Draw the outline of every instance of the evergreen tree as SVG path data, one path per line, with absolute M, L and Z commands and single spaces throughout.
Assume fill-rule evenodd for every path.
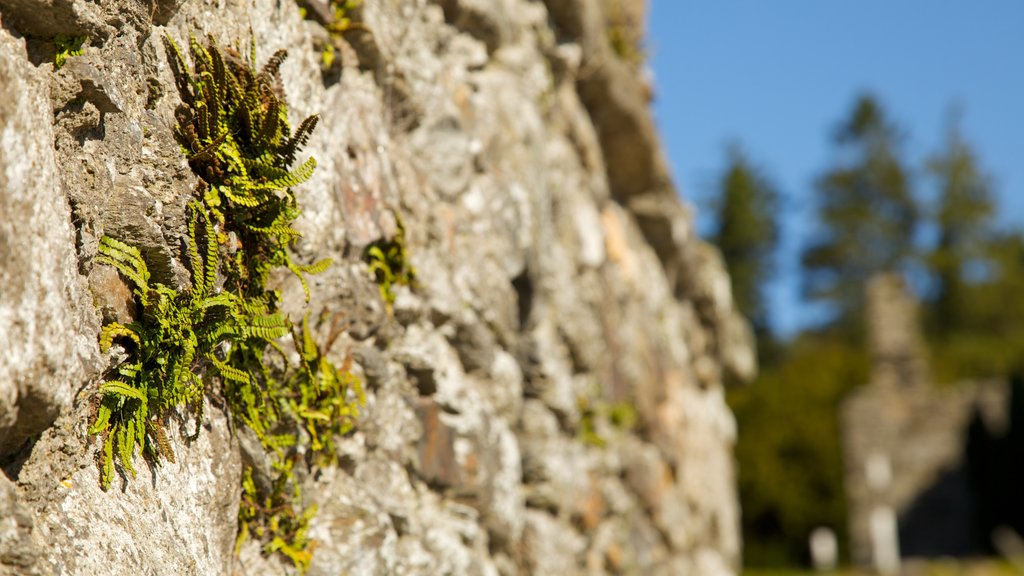
M 816 197 L 819 213 L 820 232 L 803 254 L 805 292 L 813 300 L 829 303 L 834 307 L 837 322 L 841 327 L 859 326 L 865 281 L 875 273 L 898 270 L 912 252 L 918 211 L 911 189 L 910 178 L 900 159 L 898 130 L 887 120 L 880 104 L 870 96 L 864 94 L 856 103 L 849 118 L 841 126 L 834 139 L 840 153 L 838 165 L 821 176 L 816 184 Z
M 721 249 L 731 280 L 734 299 L 740 311 L 749 319 L 760 334 L 766 334 L 768 325 L 768 314 L 764 301 L 764 287 L 770 277 L 772 268 L 771 259 L 778 242 L 778 226 L 775 219 L 778 197 L 776 190 L 749 162 L 737 145 L 729 148 L 728 165 L 719 180 L 717 210 L 717 227 L 712 240 Z
M 965 274 L 969 265 L 983 260 L 987 245 L 994 239 L 991 224 L 993 204 L 989 178 L 978 169 L 975 153 L 964 140 L 955 122 L 951 122 L 944 150 L 930 158 L 927 167 L 938 186 L 937 210 L 934 216 L 938 235 L 937 243 L 929 255 L 927 262 L 936 284 L 930 312 L 933 333 L 941 338 L 968 327 L 968 302 L 972 297 Z
M 957 325 L 946 327 L 946 331 L 932 334 L 933 371 L 939 380 L 947 382 L 988 377 L 1003 377 L 1015 370 L 1024 369 L 1024 300 L 1020 296 L 1024 291 L 1024 235 L 1019 231 L 994 232 L 986 238 L 981 250 L 989 269 L 984 277 L 974 282 L 961 281 L 956 305 Z

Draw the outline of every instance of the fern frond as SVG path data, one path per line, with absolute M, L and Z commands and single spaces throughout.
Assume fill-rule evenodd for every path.
M 108 430 L 104 438 L 101 460 L 102 461 L 100 482 L 102 490 L 107 490 L 111 484 L 113 479 L 113 453 L 114 431 Z
M 138 376 L 138 375 L 141 370 L 141 364 L 137 363 L 122 363 L 117 368 L 118 375 L 119 374 L 130 380 Z
M 108 429 L 110 422 L 112 411 L 108 403 L 101 401 L 99 405 L 96 419 L 87 432 L 92 435 L 98 434 Z
M 99 255 L 96 260 L 111 265 L 118 269 L 123 275 L 134 282 L 138 290 L 144 291 L 148 289 L 148 283 L 150 275 L 146 264 L 137 248 L 126 244 L 108 236 L 102 236 L 98 248 Z
M 324 272 L 333 263 L 333 259 L 329 258 L 325 258 L 312 264 L 306 265 L 297 265 L 296 267 L 301 271 L 307 274 L 315 275 Z
M 208 141 L 214 137 L 215 125 L 211 125 L 211 113 L 207 102 L 206 93 L 209 89 L 202 81 L 199 85 L 200 97 L 193 106 L 197 119 L 196 126 L 200 142 Z
M 277 79 L 280 67 L 283 62 L 287 57 L 287 51 L 284 49 L 279 49 L 271 57 L 261 70 L 258 76 L 260 80 L 271 84 Z
M 256 190 L 266 190 L 270 191 L 293 187 L 306 181 L 312 176 L 317 164 L 315 158 L 311 157 L 297 168 L 287 173 L 285 176 L 275 179 L 256 184 L 253 188 Z
M 291 262 L 290 257 L 286 263 L 286 265 L 296 276 L 299 280 L 303 289 L 305 301 L 307 304 L 309 301 L 311 296 L 307 280 L 305 278 L 303 271 L 298 266 Z
M 287 225 L 273 225 L 265 227 L 262 227 L 249 224 L 243 224 L 243 227 L 247 230 L 259 234 L 271 236 L 286 236 L 289 238 L 301 238 L 301 233 Z
M 118 453 L 122 466 L 126 470 L 135 478 L 136 473 L 132 465 L 132 458 L 134 454 L 135 442 L 135 434 L 136 428 L 133 422 L 126 425 L 119 426 L 117 435 Z
M 251 385 L 252 381 L 250 374 L 249 374 L 211 356 L 209 358 L 214 365 L 225 379 L 247 385 Z
M 148 423 L 148 431 L 153 435 L 156 440 L 157 446 L 160 454 L 166 458 L 172 463 L 176 463 L 175 459 L 175 455 L 166 434 L 162 424 L 159 420 L 155 420 Z
M 188 156 L 187 159 L 190 163 L 196 163 L 208 161 L 214 159 L 221 146 L 229 135 L 226 131 L 215 136 L 204 147 Z
M 214 296 L 205 298 L 199 305 L 200 308 L 205 309 L 221 307 L 231 310 L 235 309 L 239 304 L 235 296 L 228 292 L 224 292 Z
M 289 326 L 285 318 L 279 312 L 268 316 L 252 318 L 245 331 L 248 336 L 270 341 L 280 338 L 289 333 Z
M 187 225 L 188 231 L 188 250 L 192 280 L 192 296 L 195 301 L 204 298 L 209 288 L 207 281 L 207 277 L 204 271 L 205 267 L 203 261 L 200 257 L 199 252 L 196 222 L 199 208 L 197 201 L 191 201 L 188 206 L 192 211 L 192 217 L 188 219 Z
M 280 104 L 277 99 L 271 99 L 264 117 L 263 123 L 255 140 L 254 145 L 257 149 L 263 148 L 275 142 L 280 131 L 281 115 Z
M 302 351 L 303 359 L 308 363 L 314 362 L 318 360 L 320 356 L 319 349 L 313 337 L 308 323 L 309 313 L 307 312 L 303 319 L 301 327 L 302 341 Z M 295 343 L 298 344 L 298 338 Z
M 148 419 L 148 403 L 141 403 L 134 417 L 136 427 L 135 434 L 135 439 L 140 448 L 140 452 L 144 452 L 146 448 L 146 430 L 145 426 Z
M 124 382 L 117 380 L 110 380 L 103 383 L 100 387 L 100 391 L 105 394 L 117 395 L 138 400 L 145 403 L 149 400 L 142 391 L 135 388 Z
M 262 200 L 251 195 L 250 190 L 241 190 L 242 194 L 237 194 L 233 188 L 225 186 L 219 190 L 230 200 L 234 203 L 244 207 L 254 208 L 260 206 Z
M 172 54 L 174 58 L 168 58 L 176 86 L 183 101 L 187 105 L 192 106 L 194 102 L 189 81 L 188 69 L 183 55 L 176 42 L 169 35 L 165 35 L 163 39 L 165 50 Z
M 278 154 L 283 159 L 286 166 L 290 166 L 295 161 L 295 157 L 299 149 L 307 144 L 308 140 L 319 121 L 319 116 L 315 114 L 303 119 L 293 137 L 289 138 Z
M 137 333 L 129 327 L 117 322 L 112 322 L 102 327 L 100 335 L 99 345 L 101 353 L 104 353 L 112 346 L 114 338 L 121 337 L 125 337 L 129 338 L 135 342 L 136 346 L 141 346 L 141 342 Z

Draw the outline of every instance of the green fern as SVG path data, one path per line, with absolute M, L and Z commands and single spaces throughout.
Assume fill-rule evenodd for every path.
M 390 310 L 395 300 L 394 285 L 414 286 L 416 271 L 409 261 L 408 253 L 405 245 L 404 226 L 399 218 L 397 225 L 398 230 L 395 236 L 389 240 L 380 240 L 367 246 L 364 252 L 364 258 L 375 281 L 378 285 L 381 296 Z
M 284 102 L 277 94 L 278 72 L 287 52 L 280 50 L 259 70 L 255 69 L 253 55 L 247 63 L 235 51 L 218 49 L 211 38 L 205 46 L 193 38 L 189 41 L 193 67 L 190 73 L 180 48 L 168 37 L 167 42 L 178 87 L 187 111 L 180 114 L 176 137 L 186 154 L 193 171 L 203 179 L 208 189 L 204 196 L 207 206 L 224 227 L 225 234 L 234 232 L 245 254 L 259 253 L 262 257 L 248 260 L 237 259 L 228 263 L 227 284 L 242 291 L 259 292 L 271 268 L 284 266 L 294 271 L 306 286 L 302 272 L 292 264 L 288 247 L 300 235 L 288 225 L 299 215 L 292 188 L 312 177 L 317 163 L 312 157 L 293 169 L 297 152 L 307 141 L 318 121 L 315 115 L 305 119 L 293 135 L 290 131 Z
M 309 565 L 312 543 L 304 534 L 315 509 L 304 509 L 292 469 L 303 452 L 310 466 L 335 464 L 334 438 L 350 432 L 365 400 L 360 381 L 350 371 L 350 358 L 340 371 L 329 362 L 309 331 L 308 317 L 297 327 L 279 311 L 280 294 L 266 287 L 267 276 L 276 268 L 287 268 L 297 275 L 309 300 L 306 275 L 321 273 L 332 263 L 328 258 L 306 266 L 292 261 L 288 248 L 299 235 L 291 225 L 300 214 L 292 187 L 308 179 L 316 166 L 312 157 L 293 170 L 296 156 L 317 123 L 313 115 L 290 136 L 284 101 L 277 96 L 278 70 L 286 55 L 278 51 L 258 73 L 254 68 L 255 46 L 247 64 L 235 51 L 190 41 L 191 72 L 176 44 L 166 39 L 175 79 L 184 104 L 178 112 L 177 136 L 191 167 L 203 181 L 188 205 L 187 242 L 183 256 L 191 276 L 190 288 L 181 291 L 153 280 L 143 255 L 133 246 L 113 238 L 102 236 L 96 261 L 116 268 L 132 287 L 141 315 L 130 323 L 111 322 L 102 328 L 98 344 L 104 353 L 118 343 L 126 355 L 99 387 L 94 417 L 89 432 L 103 438 L 99 457 L 102 488 L 108 489 L 118 468 L 134 477 L 133 460 L 137 452 L 155 463 L 176 459 L 162 425 L 171 411 L 185 411 L 201 423 L 204 394 L 211 388 L 225 400 L 233 420 L 252 429 L 270 455 L 276 472 L 271 494 L 259 494 L 250 476 L 243 483 L 239 542 L 253 534 L 263 542 L 265 552 L 286 555 L 302 572 Z M 279 340 L 290 334 L 302 360 L 292 367 Z
M 54 64 L 56 69 L 60 69 L 65 64 L 68 57 L 82 55 L 84 43 L 89 39 L 86 35 L 76 36 L 70 36 L 62 34 L 58 34 L 53 39 L 55 50 Z
M 243 474 L 241 499 L 238 518 L 239 532 L 236 538 L 236 555 L 242 546 L 250 537 L 265 542 L 263 549 L 266 554 L 280 553 L 292 561 L 301 572 L 307 570 L 312 559 L 312 543 L 306 534 L 310 522 L 316 513 L 316 506 L 310 506 L 299 512 L 292 502 L 301 501 L 301 493 L 292 473 L 291 460 L 278 466 L 270 494 L 263 494 L 258 490 L 252 477 L 252 468 L 246 468 Z
M 293 373 L 287 388 L 288 394 L 281 396 L 288 410 L 298 416 L 311 440 L 311 448 L 319 464 L 325 465 L 335 463 L 334 438 L 342 436 L 351 431 L 358 416 L 358 406 L 365 404 L 365 394 L 360 380 L 351 371 L 351 356 L 347 355 L 340 371 L 331 363 L 317 344 L 309 327 L 308 313 L 300 326 L 292 331 L 295 348 L 300 352 L 301 366 Z

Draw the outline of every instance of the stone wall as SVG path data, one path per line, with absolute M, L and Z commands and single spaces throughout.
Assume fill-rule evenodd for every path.
M 240 435 L 215 398 L 209 398 L 202 422 L 169 427 L 177 462 L 135 463 L 138 478 L 117 477 L 109 493 L 99 490 L 96 438 L 87 434 L 91 401 L 112 358 L 96 346 L 102 319 L 132 317 L 131 293 L 113 270 L 94 260 L 103 233 L 138 245 L 161 281 L 186 286 L 188 274 L 182 263 L 186 201 L 197 183 L 172 135 L 179 100 L 161 38 L 214 35 L 221 43 L 243 46 L 254 36 L 261 61 L 280 47 L 289 51 L 281 73 L 293 123 L 315 112 L 322 120 L 305 151 L 319 162 L 314 177 L 297 189 L 303 210 L 296 259 L 334 257 L 333 267 L 311 279 L 313 317 L 343 330 L 331 350 L 338 364 L 350 352 L 367 387 L 367 402 L 355 431 L 340 442 L 341 464 L 303 477 L 305 500 L 319 507 L 309 533 L 317 542 L 309 574 L 734 574 L 740 551 L 732 453 L 736 425 L 724 401 L 723 382 L 749 379 L 755 369 L 749 329 L 733 308 L 727 279 L 718 253 L 695 238 L 691 211 L 677 199 L 652 125 L 642 69 L 611 48 L 607 35 L 609 3 L 596 0 L 366 0 L 350 15 L 357 24 L 334 40 L 292 0 L 0 0 L 0 463 L 0 574 L 281 574 L 293 570 L 251 543 L 234 553 L 241 474 Z M 394 236 L 400 218 L 419 282 L 399 289 L 392 310 L 386 306 L 360 254 L 370 242 Z M 57 34 L 89 36 L 82 54 L 54 67 Z M 292 317 L 301 317 L 302 290 L 293 276 L 274 277 Z M 325 69 L 320 54 L 333 41 L 338 58 Z M 323 6 L 308 0 L 304 10 L 324 14 Z M 197 424 L 203 429 L 194 442 L 184 437 Z

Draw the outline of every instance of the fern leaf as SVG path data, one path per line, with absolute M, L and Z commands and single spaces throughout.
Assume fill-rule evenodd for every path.
M 165 52 L 169 52 L 174 56 L 167 59 L 171 67 L 176 86 L 182 99 L 187 105 L 192 106 L 194 102 L 192 96 L 189 79 L 188 69 L 183 55 L 176 42 L 169 35 L 165 35 L 163 39 L 165 47 Z
M 156 440 L 159 452 L 172 463 L 176 463 L 174 452 L 163 427 L 162 422 L 155 420 L 149 423 L 149 430 Z
M 208 357 L 225 379 L 247 385 L 252 385 L 252 380 L 250 374 L 249 374 L 215 358 L 215 357 L 210 356 Z
M 117 373 L 130 380 L 135 378 L 141 370 L 141 363 L 123 363 L 117 367 Z
M 113 447 L 114 435 L 113 431 L 108 431 L 104 439 L 103 448 L 101 458 L 102 462 L 100 483 L 103 490 L 107 490 L 111 484 L 113 479 Z
M 274 225 L 263 227 L 247 224 L 242 224 L 245 229 L 259 234 L 263 234 L 271 236 L 286 236 L 290 238 L 299 238 L 303 235 L 296 230 L 286 225 Z
M 295 133 L 295 135 L 288 139 L 286 144 L 281 150 L 279 154 L 284 161 L 286 166 L 290 166 L 295 161 L 295 157 L 299 149 L 307 143 L 309 138 L 319 121 L 319 115 L 313 115 L 306 118 L 299 126 Z
M 204 266 L 199 254 L 197 232 L 196 227 L 198 215 L 198 203 L 194 201 L 190 201 L 189 207 L 193 212 L 187 223 L 189 240 L 188 245 L 188 250 L 192 279 L 192 296 L 194 300 L 200 300 L 204 298 L 209 288 L 204 270 Z
M 259 113 L 259 99 L 251 84 L 247 84 L 241 97 L 237 103 L 236 114 L 240 130 L 240 134 L 244 136 L 246 140 L 251 142 L 253 140 L 252 136 L 258 123 L 258 119 L 254 116 Z
M 304 292 L 305 302 L 308 303 L 310 299 L 310 292 L 308 284 L 304 276 L 303 272 L 298 266 L 291 262 L 290 257 L 286 263 L 286 265 L 297 277 L 299 279 Z
M 132 465 L 132 458 L 134 454 L 135 433 L 136 427 L 132 421 L 127 425 L 123 425 L 118 428 L 117 440 L 119 457 L 122 465 L 134 478 L 136 473 Z
M 195 36 L 190 36 L 190 48 L 195 69 L 197 73 L 201 73 L 204 70 L 209 70 L 211 67 L 211 58 L 209 53 L 206 48 L 199 43 Z M 213 46 L 212 37 L 209 45 Z
M 220 266 L 219 247 L 217 240 L 216 230 L 213 222 L 209 215 L 205 211 L 202 212 L 205 226 L 206 240 L 206 254 L 205 269 L 207 292 L 213 289 L 216 283 L 218 271 Z
M 129 327 L 117 322 L 112 322 L 102 327 L 100 335 L 99 345 L 101 353 L 104 353 L 112 346 L 114 338 L 121 337 L 127 337 L 134 341 L 137 346 L 141 347 L 141 343 L 138 334 Z
M 214 296 L 205 298 L 199 305 L 201 308 L 206 309 L 217 307 L 224 307 L 230 309 L 235 309 L 237 305 L 235 296 L 228 292 L 224 292 Z
M 303 340 L 302 343 L 302 351 L 303 357 L 306 362 L 315 362 L 319 357 L 319 349 L 313 337 L 308 323 L 309 313 L 307 312 L 303 319 L 301 330 Z
M 105 402 L 100 401 L 98 410 L 96 420 L 89 429 L 88 432 L 91 435 L 98 434 L 108 429 L 112 412 L 110 406 Z
M 279 49 L 271 57 L 261 70 L 258 76 L 260 80 L 272 85 L 277 79 L 280 67 L 283 62 L 287 57 L 287 51 L 284 49 Z
M 293 187 L 306 181 L 311 177 L 317 165 L 315 158 L 310 157 L 307 161 L 294 170 L 282 177 L 257 184 L 252 187 L 256 190 L 265 190 L 270 191 Z
M 275 142 L 280 131 L 281 113 L 279 100 L 275 99 L 271 99 L 258 135 L 254 143 L 257 148 L 264 148 Z
M 110 380 L 103 383 L 100 387 L 100 391 L 106 394 L 113 394 L 135 399 L 145 402 L 149 401 L 143 392 L 119 380 Z
M 212 138 L 212 140 L 201 149 L 191 154 L 187 159 L 190 162 L 202 162 L 212 160 L 229 134 L 229 132 L 223 131 Z
M 205 137 L 210 138 L 214 137 L 220 133 L 222 112 L 221 107 L 221 100 L 219 96 L 220 89 L 217 85 L 213 70 L 213 64 L 211 61 L 211 69 L 203 72 L 200 76 L 203 89 L 203 96 L 204 102 L 208 109 L 206 130 Z
M 220 188 L 221 192 L 231 201 L 241 206 L 252 208 L 257 207 L 262 203 L 261 200 L 248 193 L 249 190 L 240 191 L 247 194 L 236 194 L 236 191 L 231 187 L 225 186 Z
M 326 258 L 312 264 L 306 265 L 298 265 L 297 268 L 307 274 L 315 275 L 324 272 L 334 261 L 330 258 Z
M 137 248 L 126 244 L 108 236 L 102 236 L 97 250 L 100 255 L 97 260 L 111 265 L 118 269 L 122 274 L 134 282 L 138 290 L 144 291 L 148 289 L 148 283 L 150 275 L 146 264 Z
M 214 138 L 213 125 L 211 127 L 209 106 L 206 101 L 206 96 L 205 92 L 210 89 L 201 81 L 199 84 L 199 97 L 193 106 L 196 116 L 196 125 L 200 143 Z
M 286 321 L 280 313 L 276 313 L 268 316 L 258 317 L 252 319 L 246 331 L 248 335 L 269 341 L 280 338 L 288 333 L 288 325 Z
M 216 86 L 218 87 L 217 97 L 223 102 L 227 103 L 227 84 L 226 80 L 227 72 L 221 52 L 214 46 L 210 52 L 213 68 L 212 70 Z
M 134 421 L 136 426 L 135 435 L 135 439 L 138 443 L 140 447 L 140 452 L 144 452 L 146 448 L 146 428 L 145 426 L 148 419 L 148 414 L 147 403 L 142 403 L 136 412 Z

